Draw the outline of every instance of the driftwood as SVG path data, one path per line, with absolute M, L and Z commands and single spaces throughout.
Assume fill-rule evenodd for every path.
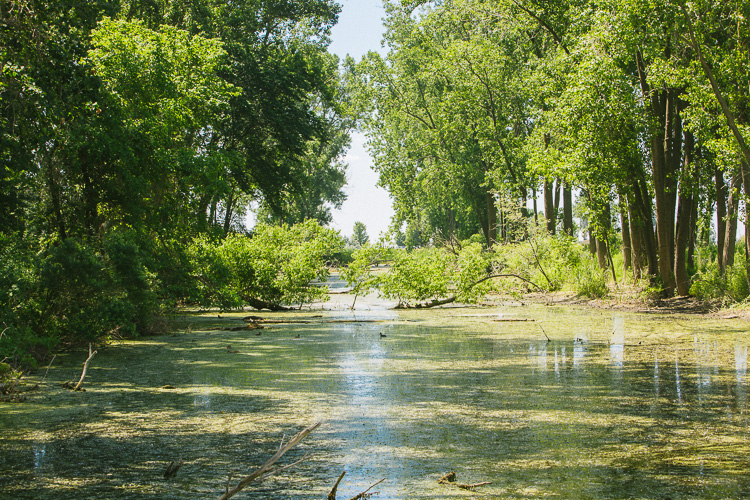
M 220 497 L 219 500 L 225 500 L 230 498 L 238 493 L 248 485 L 254 481 L 258 480 L 262 476 L 266 477 L 270 474 L 275 473 L 293 466 L 306 459 L 307 455 L 300 460 L 294 463 L 271 472 L 271 466 L 281 458 L 284 454 L 295 446 L 314 430 L 320 426 L 322 422 L 318 422 L 300 432 L 290 440 L 287 444 L 280 447 L 278 451 L 259 468 L 244 478 L 232 489 L 227 488 L 225 494 Z

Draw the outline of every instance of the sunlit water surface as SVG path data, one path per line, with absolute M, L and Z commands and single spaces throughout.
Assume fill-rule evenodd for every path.
M 341 471 L 346 471 L 337 498 L 348 499 L 382 478 L 376 498 L 738 498 L 750 496 L 747 372 L 749 334 L 741 322 L 539 306 L 514 306 L 398 312 L 366 305 L 353 313 L 335 304 L 323 310 L 261 315 L 310 322 L 271 325 L 259 332 L 218 330 L 242 324 L 240 315 L 193 314 L 180 319 L 176 335 L 116 343 L 100 351 L 92 361 L 82 394 L 64 390 L 59 383 L 79 377 L 84 353 L 57 357 L 40 391 L 31 394 L 27 403 L 0 403 L 0 498 L 218 498 L 232 473 L 233 483 L 274 453 L 281 442 L 313 422 L 325 424 L 279 461 L 282 466 L 313 452 L 312 458 L 239 494 L 239 498 L 324 499 Z M 451 470 L 462 483 L 492 482 L 471 492 L 436 483 L 438 478 Z M 161 477 L 170 460 L 186 461 L 174 480 Z

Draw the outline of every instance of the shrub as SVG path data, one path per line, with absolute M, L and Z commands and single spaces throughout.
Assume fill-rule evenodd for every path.
M 604 298 L 609 292 L 607 284 L 607 271 L 599 268 L 597 263 L 591 258 L 581 261 L 575 268 L 574 283 L 574 290 L 579 296 L 583 296 L 591 298 Z
M 292 226 L 257 226 L 252 237 L 235 234 L 217 242 L 205 237 L 195 239 L 188 252 L 196 278 L 191 297 L 203 307 L 238 308 L 248 304 L 256 306 L 264 304 L 271 306 L 308 303 L 327 297 L 325 288 L 310 285 L 314 279 L 325 280 L 330 272 L 326 264 L 328 257 L 343 249 L 343 239 L 333 230 L 321 227 L 314 220 Z

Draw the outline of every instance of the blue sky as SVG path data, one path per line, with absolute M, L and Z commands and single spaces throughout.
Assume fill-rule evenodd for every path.
M 378 176 L 371 168 L 372 162 L 364 146 L 365 138 L 361 133 L 354 133 L 352 137 L 352 145 L 345 159 L 349 165 L 347 175 L 348 183 L 344 190 L 348 197 L 341 209 L 333 212 L 333 227 L 340 230 L 343 235 L 351 236 L 355 222 L 360 221 L 366 225 L 371 242 L 377 240 L 380 234 L 387 231 L 393 211 L 391 201 L 386 191 L 376 186 Z M 382 51 L 381 42 L 383 30 L 382 19 L 385 15 L 382 0 L 338 0 L 342 7 L 338 23 L 333 29 L 330 50 L 342 59 L 348 54 L 358 60 L 370 50 Z

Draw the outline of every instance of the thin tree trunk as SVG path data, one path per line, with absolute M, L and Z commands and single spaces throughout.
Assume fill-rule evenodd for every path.
M 695 253 L 697 242 L 697 231 L 698 209 L 698 198 L 695 196 L 692 205 L 690 221 L 690 232 L 688 246 L 687 264 L 688 272 L 690 275 L 694 274 L 696 270 L 695 257 Z
M 683 173 L 680 187 L 677 220 L 677 231 L 675 241 L 674 272 L 677 294 L 683 296 L 689 295 L 690 285 L 686 262 L 686 254 L 690 233 L 690 217 L 694 200 L 694 187 L 689 169 L 692 162 L 694 141 L 692 133 L 686 131 L 684 135 L 685 149 Z
M 488 230 L 487 237 L 488 241 L 487 242 L 489 248 L 497 241 L 497 210 L 495 204 L 494 194 L 488 192 L 486 195 L 487 212 Z
M 588 230 L 589 238 L 589 250 L 592 255 L 596 255 L 597 253 L 597 242 L 596 237 L 595 237 L 590 225 L 589 226 Z
M 573 222 L 572 190 L 569 183 L 565 182 L 563 185 L 563 230 L 566 235 L 573 236 Z
M 734 256 L 736 245 L 737 221 L 737 214 L 741 195 L 739 191 L 741 187 L 742 179 L 741 173 L 735 173 L 732 177 L 732 181 L 729 192 L 727 207 L 727 225 L 724 244 L 724 255 L 723 260 L 725 268 L 730 267 L 734 265 Z
M 727 200 L 726 186 L 722 171 L 717 167 L 715 171 L 716 201 L 717 223 L 717 256 L 718 264 L 721 274 L 725 272 L 724 255 L 724 246 L 726 230 Z
M 620 212 L 623 246 L 622 244 L 623 262 L 623 270 L 624 272 L 631 268 L 632 268 L 632 248 L 627 208 L 627 202 L 624 196 L 619 196 L 620 204 Z
M 600 237 L 596 241 L 596 251 L 598 263 L 600 269 L 606 269 L 608 266 L 607 251 L 607 247 L 606 240 Z
M 745 251 L 746 279 L 750 289 L 750 196 L 747 195 L 750 193 L 750 169 L 746 161 L 742 161 L 741 164 L 743 182 L 745 193 L 744 202 L 745 200 Z
M 555 234 L 556 219 L 554 205 L 552 183 L 548 179 L 544 179 L 544 190 L 545 212 L 546 226 L 547 232 L 551 235 Z
M 635 207 L 635 203 L 629 202 L 632 195 L 628 195 L 629 200 L 627 206 L 629 218 L 631 251 L 634 278 L 639 280 L 642 276 L 644 267 L 644 259 L 643 236 L 642 224 L 638 222 L 640 220 Z

